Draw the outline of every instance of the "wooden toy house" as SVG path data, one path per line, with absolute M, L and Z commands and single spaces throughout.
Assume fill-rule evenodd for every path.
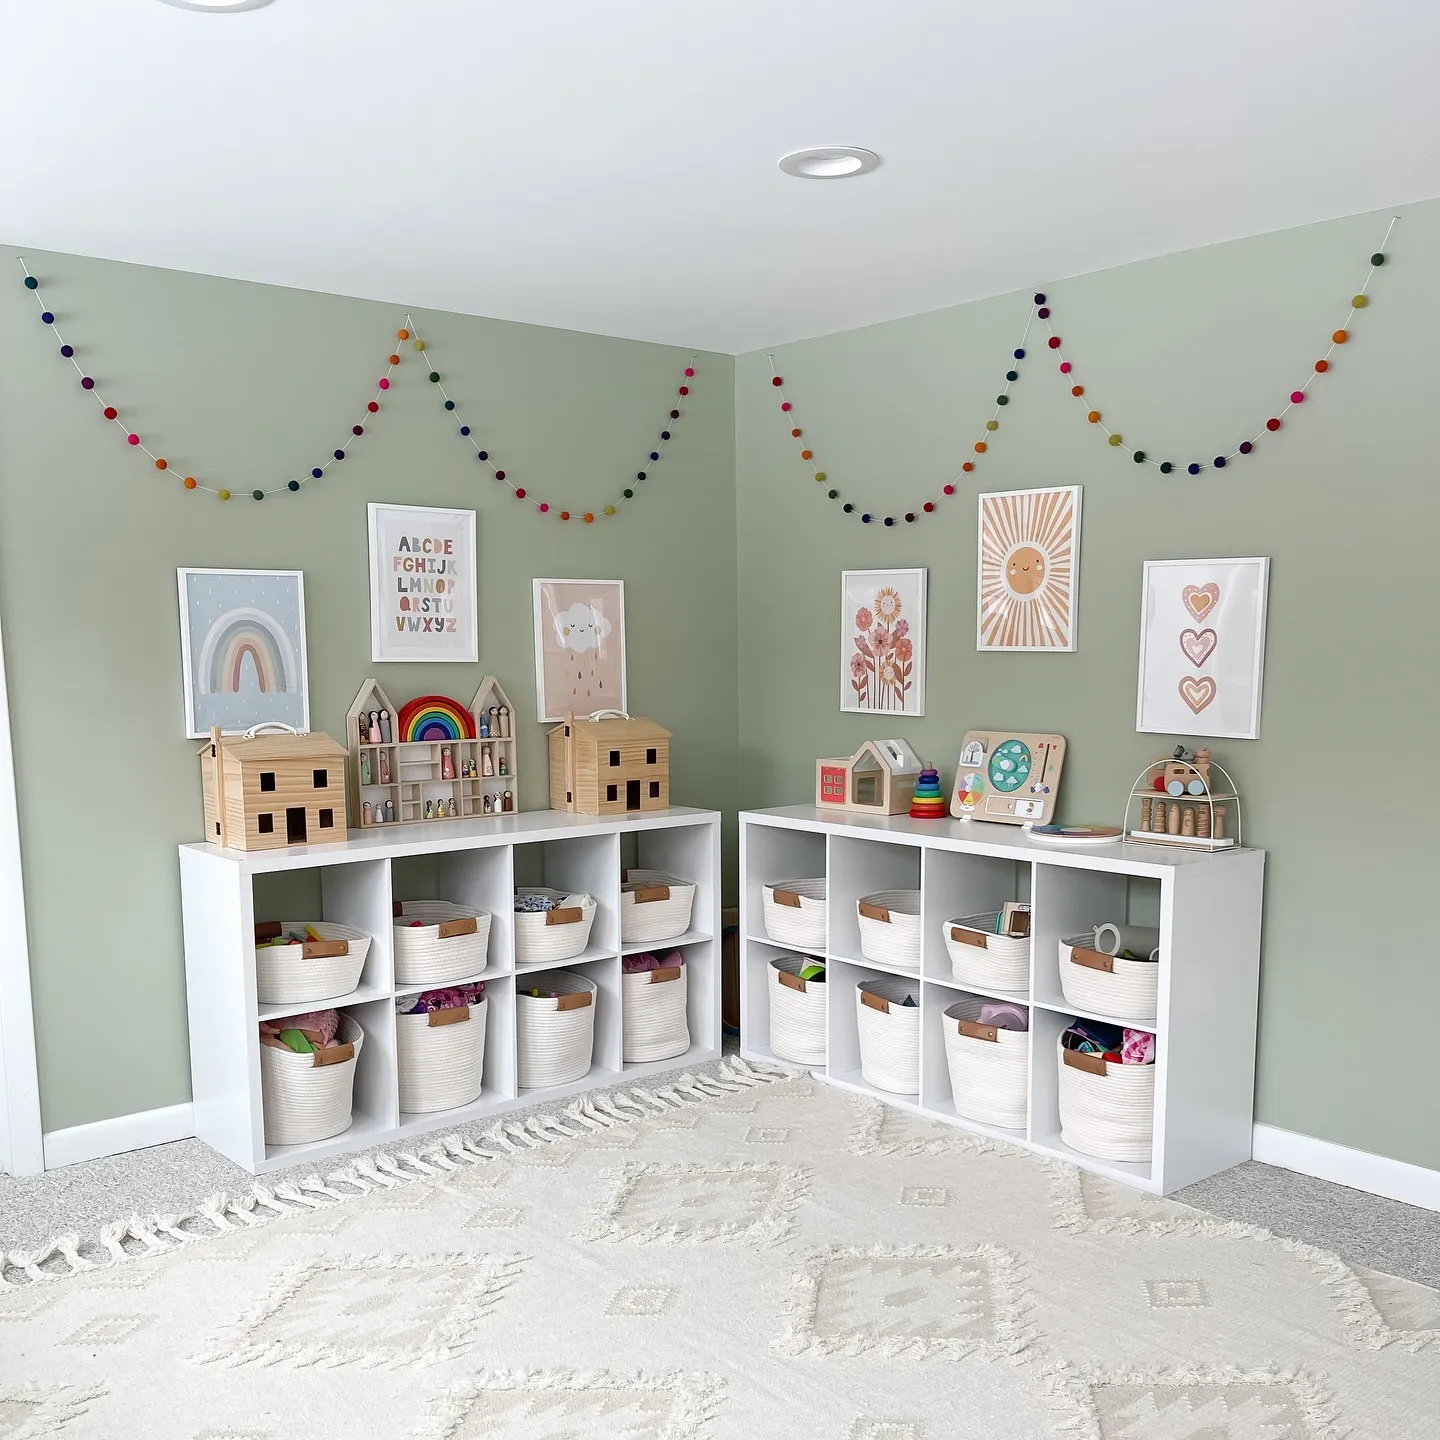
M 485 676 L 468 707 L 443 695 L 421 696 L 397 707 L 376 680 L 366 679 L 346 716 L 353 813 L 359 827 L 482 817 L 518 811 L 518 789 L 514 710 L 496 677 Z
M 620 815 L 666 809 L 669 805 L 669 747 L 672 734 L 649 719 L 599 716 L 582 719 L 567 715 L 566 720 L 549 731 L 550 808 L 591 815 Z
M 816 761 L 816 807 L 876 814 L 902 814 L 909 810 L 923 763 L 904 739 L 866 741 L 850 758 L 827 758 Z
M 201 751 L 205 837 L 214 844 L 248 851 L 345 840 L 348 826 L 344 748 L 327 734 L 263 733 L 226 737 L 216 727 Z

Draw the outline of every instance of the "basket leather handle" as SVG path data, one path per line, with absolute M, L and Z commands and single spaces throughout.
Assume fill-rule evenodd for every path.
M 891 921 L 891 913 L 888 908 L 861 900 L 858 904 L 858 912 L 861 917 L 887 923 Z
M 650 984 L 662 983 L 677 980 L 681 977 L 683 967 L 666 967 L 650 972 Z
M 589 1007 L 593 1001 L 592 993 L 588 990 L 569 994 L 557 996 L 557 1011 L 565 1011 Z
M 1064 1050 L 1062 1053 L 1064 1065 L 1104 1078 L 1108 1075 L 1105 1061 L 1102 1056 L 1071 1050 Z
M 477 933 L 478 927 L 478 921 L 476 917 L 461 917 L 442 922 L 438 925 L 438 939 L 448 939 Z
M 983 949 L 988 948 L 987 937 L 982 933 L 955 926 L 950 928 L 950 938 L 956 942 Z
M 773 901 L 777 904 L 791 908 L 801 908 L 801 897 L 798 892 L 780 888 L 775 888 L 772 892 Z
M 344 939 L 334 940 L 306 941 L 301 944 L 302 955 L 305 959 L 347 956 L 350 952 L 349 941 Z
M 888 1013 L 890 1008 L 889 1002 L 886 998 L 867 991 L 861 991 L 861 1004 L 884 1013 Z
M 579 907 L 556 908 L 546 912 L 545 925 L 550 926 L 573 923 L 577 923 L 583 920 L 583 909 Z
M 959 1033 L 970 1038 L 998 1044 L 998 1026 L 962 1019 L 957 1021 Z
M 799 976 L 783 970 L 777 970 L 776 973 L 780 983 L 785 987 L 804 993 L 807 987 L 807 982 Z
M 469 1005 L 464 1005 L 429 1012 L 427 1024 L 432 1028 L 466 1022 L 471 1018 L 471 1010 Z
M 342 1044 L 321 1048 L 316 1048 L 313 1053 L 313 1067 L 319 1067 L 342 1063 L 353 1059 L 355 1052 L 354 1043 L 347 1042 Z
M 1114 957 L 1090 948 L 1072 947 L 1071 952 L 1072 963 L 1091 969 L 1108 973 L 1114 973 Z
M 638 904 L 662 901 L 668 901 L 671 897 L 670 887 L 666 885 L 655 885 L 653 886 L 638 886 L 629 892 L 632 896 L 634 903 Z

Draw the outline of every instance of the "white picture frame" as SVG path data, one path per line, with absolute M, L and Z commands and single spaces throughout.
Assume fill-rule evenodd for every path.
M 1012 653 L 1066 653 L 1078 650 L 1078 593 L 1083 486 L 982 493 L 978 498 L 976 651 Z
M 1137 732 L 1257 740 L 1260 732 L 1269 572 L 1269 557 L 1146 561 L 1143 566 L 1136 721 Z
M 927 572 L 924 568 L 848 570 L 841 573 L 840 676 L 840 706 L 841 712 L 923 717 L 925 700 Z M 881 614 L 892 602 L 897 607 L 892 614 Z
M 368 506 L 371 624 L 371 660 L 390 663 L 429 662 L 475 663 L 478 659 L 478 619 L 476 573 L 476 511 L 370 502 Z
M 260 723 L 281 723 L 306 733 L 310 725 L 303 572 L 179 567 L 177 581 L 185 735 L 193 740 L 207 738 L 215 724 L 226 734 L 238 734 Z
M 628 713 L 624 581 L 538 578 L 533 579 L 534 642 L 537 706 L 537 719 L 543 723 L 563 721 L 567 712 L 579 717 L 609 709 Z

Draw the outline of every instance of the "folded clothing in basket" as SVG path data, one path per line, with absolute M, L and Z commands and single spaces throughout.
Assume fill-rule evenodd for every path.
M 527 894 L 517 894 L 514 898 L 514 910 L 518 913 L 538 913 L 564 908 L 583 908 L 592 902 L 592 897 L 583 891 L 561 897 Z
M 416 996 L 404 996 L 396 999 L 397 1014 L 419 1014 L 454 1009 L 477 1004 L 484 998 L 484 982 L 478 982 L 473 984 L 454 986 L 425 991 Z
M 259 1027 L 261 1042 L 300 1053 L 309 1053 L 315 1049 L 326 1049 L 334 1043 L 339 1027 L 339 1011 L 332 1009 L 261 1021 Z
M 673 950 L 666 955 L 661 956 L 648 952 L 624 956 L 622 960 L 623 973 L 631 974 L 682 967 L 685 959 L 679 950 Z
M 1107 1061 L 1129 1065 L 1152 1064 L 1155 1060 L 1155 1037 L 1151 1032 L 1094 1021 L 1077 1019 L 1062 1034 L 1063 1049 L 1098 1055 Z
M 1023 1032 L 1028 1031 L 1028 1015 L 1025 1008 L 1017 1004 L 1001 1002 L 983 1004 L 977 1017 L 980 1024 L 992 1025 L 999 1029 Z

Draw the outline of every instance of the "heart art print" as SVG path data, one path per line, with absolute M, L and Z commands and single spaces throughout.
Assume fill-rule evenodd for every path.
M 1181 650 L 1195 667 L 1203 666 L 1218 644 L 1218 637 L 1214 629 L 1208 628 L 1202 631 L 1187 628 L 1181 631 L 1179 639 Z

